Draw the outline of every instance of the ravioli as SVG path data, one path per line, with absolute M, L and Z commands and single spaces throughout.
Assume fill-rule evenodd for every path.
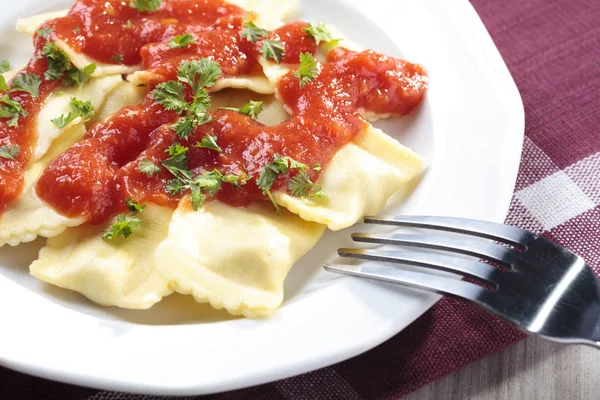
M 114 76 L 98 79 L 93 79 L 80 90 L 72 88 L 61 94 L 50 96 L 38 117 L 38 139 L 30 163 L 29 167 L 25 173 L 23 192 L 18 200 L 8 206 L 6 210 L 0 217 L 0 246 L 7 244 L 15 246 L 20 243 L 32 241 L 38 236 L 50 237 L 62 233 L 66 228 L 79 225 L 85 221 L 80 218 L 70 218 L 60 215 L 38 198 L 35 192 L 35 186 L 37 181 L 52 160 L 82 138 L 86 131 L 84 123 L 79 117 L 64 128 L 58 129 L 50 120 L 70 111 L 68 104 L 71 97 L 91 101 L 96 109 L 101 108 L 108 93 L 120 84 L 122 80 L 120 76 Z
M 112 221 L 105 226 L 92 226 L 87 224 L 68 230 L 59 236 L 48 239 L 47 245 L 40 250 L 39 258 L 30 265 L 31 275 L 45 282 L 64 288 L 77 291 L 96 303 L 106 306 L 115 306 L 131 309 L 148 309 L 173 292 L 164 278 L 157 274 L 154 267 L 154 251 L 167 235 L 169 223 L 173 210 L 149 204 L 141 216 L 142 224 L 131 239 L 117 238 L 109 241 L 102 239 L 102 233 Z
M 246 208 L 238 208 L 215 201 L 194 212 L 186 201 L 182 201 L 171 222 L 167 239 L 156 249 L 155 262 L 158 273 L 179 293 L 192 294 L 199 303 L 209 302 L 216 309 L 226 309 L 229 313 L 253 318 L 270 316 L 283 301 L 283 282 L 294 263 L 317 243 L 324 231 L 324 226 L 304 221 L 293 214 L 277 215 L 267 203 L 261 202 Z
M 377 214 L 383 210 L 389 198 L 402 187 L 407 185 L 422 172 L 424 163 L 420 156 L 377 129 L 371 126 L 359 140 L 342 148 L 329 163 L 317 181 L 322 187 L 328 197 L 315 199 L 295 197 L 283 192 L 274 192 L 275 202 L 308 221 L 314 221 L 326 225 L 330 229 L 335 231 L 349 227 L 360 221 L 364 216 Z

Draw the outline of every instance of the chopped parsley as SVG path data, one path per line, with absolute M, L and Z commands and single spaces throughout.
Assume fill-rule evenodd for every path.
M 129 18 L 126 23 L 122 26 L 124 30 L 132 29 L 133 27 L 132 21 Z
M 240 34 L 242 38 L 247 40 L 253 43 L 255 43 L 264 37 L 269 35 L 269 31 L 258 27 L 253 22 L 249 21 L 243 23 L 243 29 Z
M 314 39 L 318 46 L 322 42 L 330 42 L 334 40 L 331 33 L 323 22 L 319 22 L 315 25 L 310 23 L 304 30 L 308 36 Z
M 52 42 L 47 42 L 42 49 L 42 53 L 48 61 L 48 68 L 44 75 L 47 80 L 53 80 L 62 79 L 64 86 L 77 86 L 81 88 L 85 83 L 87 83 L 96 69 L 96 64 L 91 64 L 80 70 L 75 67 L 71 62 L 67 54 Z
M 175 142 L 166 150 L 170 157 L 161 164 L 175 177 L 167 183 L 166 188 L 167 192 L 172 195 L 178 195 L 185 191 L 190 191 L 192 206 L 196 212 L 208 198 L 213 197 L 221 190 L 223 182 L 233 184 L 236 188 L 246 183 L 248 178 L 239 176 L 232 174 L 224 175 L 217 170 L 203 172 L 196 176 L 189 170 L 187 153 L 189 149 Z
M 145 174 L 149 178 L 155 174 L 160 172 L 161 170 L 162 169 L 151 161 L 146 159 L 141 159 L 138 165 L 138 167 L 139 171 Z
M 285 54 L 285 44 L 279 41 L 268 40 L 264 40 L 261 48 L 261 52 L 263 56 L 266 60 L 273 60 L 279 64 L 284 56 Z
M 64 114 L 57 118 L 50 120 L 57 128 L 62 129 L 68 125 L 72 122 L 78 117 L 82 117 L 83 120 L 86 121 L 93 116 L 94 112 L 94 107 L 92 101 L 82 101 L 75 98 L 71 98 L 69 105 L 70 105 L 71 110 L 68 114 Z
M 132 8 L 136 8 L 140 12 L 156 12 L 164 0 L 130 0 L 129 5 Z
M 315 59 L 312 54 L 308 53 L 300 53 L 300 67 L 292 74 L 298 79 L 300 83 L 300 87 L 304 87 L 305 85 L 319 76 L 319 70 L 317 67 L 317 63 Z
M 290 180 L 288 188 L 292 194 L 292 195 L 300 197 L 315 197 L 322 198 L 327 197 L 325 193 L 322 189 L 321 185 L 313 183 L 305 170 L 299 170 L 299 172 Z
M 81 27 L 77 26 L 72 30 L 72 33 L 77 34 L 80 32 L 80 28 Z
M 178 81 L 170 81 L 159 84 L 152 92 L 156 101 L 168 110 L 173 110 L 184 117 L 170 127 L 172 128 L 181 139 L 185 140 L 190 137 L 197 127 L 211 121 L 208 111 L 210 104 L 210 97 L 206 89 L 214 85 L 222 74 L 221 68 L 217 62 L 205 58 L 200 60 L 190 61 L 183 61 L 180 65 L 178 71 Z M 185 83 L 192 89 L 193 96 L 191 102 L 186 100 L 184 93 Z
M 203 138 L 201 142 L 197 142 L 194 147 L 208 149 L 216 151 L 220 153 L 222 152 L 222 150 L 218 145 L 216 141 L 217 138 L 212 136 L 208 134 L 205 134 L 207 135 Z
M 33 97 L 37 99 L 38 95 L 39 87 L 41 83 L 41 78 L 34 74 L 22 73 L 16 76 L 15 76 L 12 82 L 12 87 L 11 92 L 20 91 L 28 93 Z
M 254 101 L 250 100 L 248 103 L 241 108 L 223 107 L 221 109 L 238 112 L 246 115 L 251 117 L 252 119 L 256 120 L 263 109 L 263 101 Z
M 96 64 L 90 64 L 82 69 L 72 68 L 68 73 L 67 77 L 63 79 L 63 83 L 67 86 L 77 86 L 81 88 L 88 82 L 95 71 L 97 67 Z
M 0 149 L 0 157 L 7 159 L 13 160 L 16 158 L 20 151 L 20 147 L 17 145 L 11 145 L 10 147 L 8 146 L 1 146 Z
M 0 60 L 0 73 L 2 73 L 6 72 L 10 70 L 10 63 L 8 60 L 4 59 L 2 60 Z
M 322 166 L 318 163 L 315 163 L 313 167 L 313 170 L 316 171 L 320 171 L 322 170 Z
M 3 75 L 0 75 L 0 91 L 6 90 L 10 89 L 9 88 Z
M 110 60 L 118 64 L 122 64 L 123 62 L 123 58 L 124 58 L 123 54 L 115 54 L 110 57 Z
M 105 231 L 102 236 L 103 239 L 110 240 L 117 238 L 118 236 L 122 236 L 127 239 L 133 234 L 135 230 L 141 226 L 141 219 L 135 216 L 144 212 L 146 207 L 138 202 L 130 198 L 129 198 L 124 202 L 130 212 L 128 215 L 124 214 L 118 215 L 115 222 L 111 226 L 108 231 Z
M 52 42 L 47 42 L 42 49 L 42 53 L 48 61 L 48 68 L 44 75 L 47 80 L 55 80 L 63 78 L 66 72 L 70 72 L 75 69 L 72 65 L 68 56 L 66 53 Z
M 20 103 L 11 99 L 9 95 L 10 94 L 6 94 L 0 98 L 0 118 L 9 118 L 8 124 L 10 127 L 14 127 L 18 126 L 18 121 L 20 117 L 25 117 L 29 114 L 25 111 Z
M 194 37 L 190 34 L 186 33 L 186 34 L 175 36 L 169 43 L 169 47 L 172 48 L 184 48 L 191 44 L 192 44 L 196 43 Z
M 296 170 L 297 174 L 291 179 L 288 188 L 293 195 L 303 197 L 326 197 L 325 193 L 322 191 L 321 186 L 313 183 L 306 172 L 308 166 L 293 159 L 287 156 L 280 157 L 278 154 L 273 154 L 273 161 L 265 165 L 262 170 L 257 182 L 258 187 L 263 190 L 263 193 L 269 197 L 273 204 L 277 213 L 281 215 L 282 211 L 271 192 L 272 187 L 277 178 L 281 175 L 289 173 L 292 170 Z
M 35 33 L 39 36 L 43 38 L 48 39 L 49 35 L 53 32 L 53 28 L 48 26 L 41 29 L 35 31 Z

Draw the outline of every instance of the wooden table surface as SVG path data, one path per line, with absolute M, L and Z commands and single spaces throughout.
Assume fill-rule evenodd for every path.
M 504 350 L 491 357 L 479 361 L 457 372 L 431 384 L 406 397 L 405 400 L 510 400 L 532 399 L 555 400 L 593 400 L 600 399 L 600 351 L 590 347 L 571 345 L 561 345 L 530 336 L 530 338 Z

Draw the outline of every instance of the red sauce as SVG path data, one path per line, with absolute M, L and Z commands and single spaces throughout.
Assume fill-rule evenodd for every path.
M 109 119 L 94 126 L 82 141 L 74 145 L 51 163 L 38 182 L 35 190 L 42 199 L 67 216 L 84 216 L 93 223 L 101 223 L 122 210 L 124 198 L 132 197 L 140 201 L 175 207 L 182 196 L 174 196 L 166 192 L 165 184 L 173 178 L 166 170 L 149 177 L 138 170 L 139 161 L 146 158 L 158 165 L 169 157 L 165 150 L 176 141 L 188 147 L 189 168 L 196 174 L 216 169 L 223 173 L 248 174 L 254 178 L 237 190 L 227 183 L 215 198 L 240 207 L 266 198 L 255 182 L 264 166 L 276 153 L 289 156 L 308 165 L 318 163 L 325 167 L 338 150 L 356 138 L 364 129 L 366 122 L 360 114 L 361 108 L 376 113 L 407 114 L 421 102 L 427 89 L 427 76 L 422 67 L 370 51 L 357 53 L 338 48 L 329 53 L 327 65 L 318 64 L 320 75 L 302 88 L 291 72 L 280 81 L 277 89 L 280 97 L 293 113 L 291 118 L 277 126 L 265 126 L 239 113 L 221 110 L 212 114 L 214 121 L 199 127 L 187 141 L 180 140 L 170 126 L 179 116 L 155 103 L 150 92 L 144 104 L 123 109 Z M 217 0 L 166 0 L 157 12 L 139 14 L 122 1 L 79 0 L 66 18 L 49 22 L 56 29 L 51 36 L 77 44 L 79 50 L 97 59 L 110 62 L 111 54 L 120 53 L 127 64 L 142 62 L 144 69 L 156 76 L 150 88 L 163 81 L 175 79 L 177 67 L 182 60 L 210 57 L 220 63 L 225 76 L 246 75 L 258 68 L 261 42 L 253 44 L 239 37 L 245 11 Z M 304 31 L 305 23 L 298 22 L 283 26 L 270 34 L 268 39 L 283 41 L 286 51 L 283 62 L 296 64 L 301 52 L 317 53 L 317 44 Z M 182 49 L 172 49 L 167 45 L 175 34 L 191 33 L 197 43 Z M 192 147 L 207 134 L 215 136 L 222 152 Z M 277 178 L 273 190 L 286 189 L 290 175 Z M 310 169 L 310 176 L 315 181 L 320 173 Z M 122 27 L 129 19 L 131 28 L 123 31 Z M 81 27 L 74 34 L 73 26 Z

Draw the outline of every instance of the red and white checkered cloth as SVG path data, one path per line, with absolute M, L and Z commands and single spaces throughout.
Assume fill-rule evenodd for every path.
M 526 113 L 526 137 L 519 178 L 507 222 L 540 233 L 582 255 L 596 272 L 600 269 L 600 0 L 505 0 L 501 1 L 471 0 L 485 22 L 508 65 L 522 94 Z M 390 399 L 399 397 L 481 358 L 491 354 L 523 338 L 521 333 L 474 306 L 453 299 L 444 299 L 407 329 L 377 348 L 346 362 L 286 380 L 253 388 L 211 396 L 215 399 Z M 156 400 L 165 398 L 104 392 L 54 383 L 0 368 L 0 399 L 123 400 Z

